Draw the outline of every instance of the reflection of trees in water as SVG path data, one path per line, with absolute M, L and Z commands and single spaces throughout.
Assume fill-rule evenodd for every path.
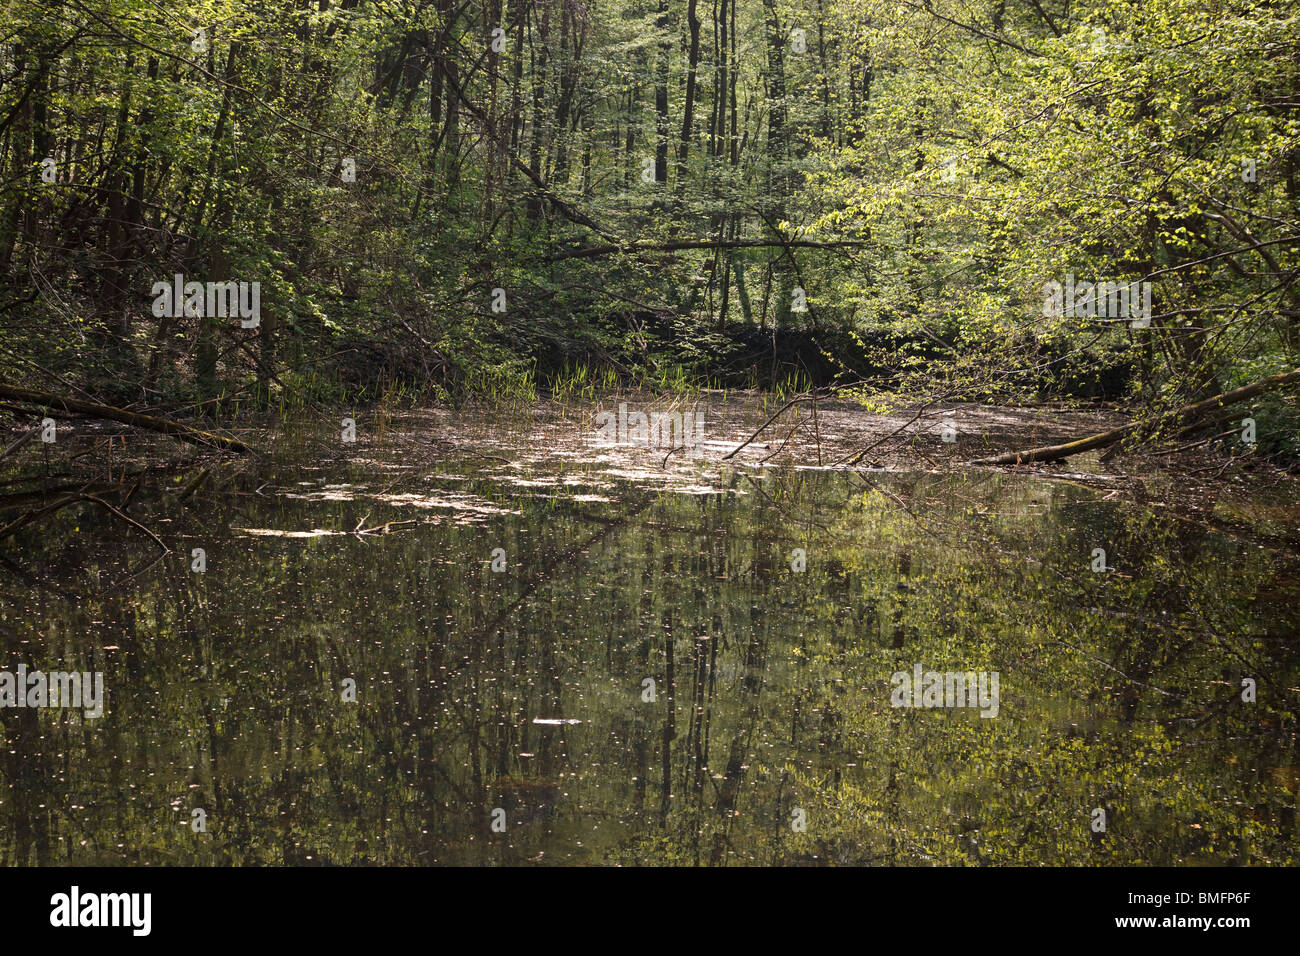
M 0 647 L 9 661 L 94 654 L 107 643 L 121 646 L 108 660 L 110 715 L 100 723 L 29 709 L 3 711 L 3 862 L 85 861 L 518 863 L 529 859 L 684 863 L 1175 862 L 1192 858 L 1294 861 L 1295 655 L 1279 634 L 1296 623 L 1284 572 L 1270 555 L 1067 491 L 978 480 L 863 481 L 818 474 L 780 478 L 760 494 L 691 497 L 637 495 L 599 515 L 560 503 L 519 501 L 525 514 L 480 526 L 443 524 L 380 539 L 288 542 L 221 537 L 209 529 L 244 523 L 261 502 L 240 499 L 238 521 L 218 503 L 186 519 L 180 531 L 210 548 L 207 576 L 166 561 L 119 594 L 89 595 L 73 580 L 44 598 L 35 628 L 29 591 L 0 590 Z M 920 660 L 926 667 L 1002 671 L 1002 716 L 890 708 L 888 675 Z M 291 526 L 352 527 L 363 515 L 354 502 L 285 506 L 256 518 Z M 1120 573 L 1092 576 L 1085 557 L 1104 543 Z M 512 572 L 492 575 L 478 560 L 505 543 Z M 1260 703 L 1248 710 L 1239 701 L 1241 675 L 1260 680 Z M 1087 813 L 1107 807 L 1110 832 L 1094 845 Z M 786 560 L 794 545 L 808 549 L 808 571 L 793 573 Z M 190 832 L 189 809 L 207 809 L 209 834 Z M 359 704 L 339 703 L 343 678 L 357 679 Z M 808 810 L 808 833 L 791 832 L 793 808 Z M 656 679 L 657 701 L 641 702 L 642 678 Z M 494 807 L 506 809 L 506 833 L 488 827 Z M 580 719 L 579 725 L 533 725 L 534 717 Z

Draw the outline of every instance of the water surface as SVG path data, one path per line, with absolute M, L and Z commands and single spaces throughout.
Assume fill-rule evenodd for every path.
M 312 444 L 230 468 L 189 499 L 143 491 L 131 511 L 164 539 L 169 555 L 98 507 L 72 508 L 7 545 L 14 567 L 0 578 L 0 668 L 103 670 L 109 702 L 97 721 L 68 710 L 0 709 L 0 862 L 7 864 L 1081 864 L 1296 863 L 1299 570 L 1294 556 L 1084 487 L 982 470 L 941 474 L 756 467 L 552 442 L 532 424 L 457 436 L 454 424 L 419 419 L 349 447 Z M 999 712 L 891 707 L 891 674 L 923 668 L 1000 674 Z M 1242 701 L 1242 678 L 1256 682 L 1257 701 Z M 204 549 L 206 571 L 192 571 L 192 549 Z M 1114 571 L 1091 571 L 1097 547 Z

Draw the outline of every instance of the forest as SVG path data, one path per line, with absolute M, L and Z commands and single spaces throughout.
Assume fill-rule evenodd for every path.
M 1300 843 L 1300 117 L 1300 4 L 1272 0 L 0 0 L 0 866 L 369 865 L 1295 866 Z M 69 687 L 103 688 L 74 709 Z
M 574 376 L 608 386 L 837 387 L 877 400 L 1104 398 L 1133 413 L 1171 409 L 1297 368 L 1298 19 L 1290 3 L 832 0 L 414 2 L 184 3 L 6 0 L 0 59 L 0 274 L 7 383 L 118 407 L 216 418 L 294 402 L 374 401 L 388 392 L 428 400 L 547 395 Z M 206 307 L 212 293 L 161 307 L 158 283 L 243 287 L 245 312 Z M 1297 418 L 1279 399 L 1266 401 L 1263 450 L 1295 456 Z M 1121 316 L 1091 284 L 1146 285 L 1143 317 Z M 1081 301 L 1050 309 L 1045 288 L 1078 281 Z

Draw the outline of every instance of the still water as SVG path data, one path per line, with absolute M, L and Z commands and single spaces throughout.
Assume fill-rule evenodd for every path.
M 272 457 L 218 467 L 200 492 L 180 500 L 180 475 L 151 478 L 130 508 L 170 549 L 168 553 L 100 507 L 70 508 L 5 545 L 11 566 L 0 572 L 0 669 L 102 671 L 107 701 L 96 720 L 72 709 L 0 708 L 0 864 L 516 864 L 705 865 L 1296 864 L 1300 686 L 1300 569 L 1295 556 L 1078 485 L 978 470 L 942 474 L 743 466 L 556 443 L 529 425 L 456 435 L 456 424 L 413 416 L 351 446 L 285 439 Z M 896 707 L 896 674 L 920 671 L 997 674 L 996 717 L 971 707 Z

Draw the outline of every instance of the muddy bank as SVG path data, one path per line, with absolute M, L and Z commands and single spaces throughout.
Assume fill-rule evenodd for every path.
M 797 327 L 765 328 L 753 323 L 708 324 L 666 312 L 636 312 L 606 317 L 620 345 L 577 339 L 529 341 L 530 368 L 542 387 L 568 376 L 574 368 L 607 369 L 624 383 L 637 380 L 636 370 L 682 368 L 691 380 L 733 389 L 774 388 L 785 381 L 821 386 L 848 380 L 872 380 L 886 387 L 894 381 L 898 368 L 917 361 L 940 367 L 966 348 L 954 335 L 930 337 L 875 329 L 846 332 L 835 328 Z M 1133 355 L 1101 349 L 1064 351 L 1058 343 L 1025 343 L 1026 354 L 1038 355 L 1033 372 L 1011 373 L 1004 383 L 1045 399 L 1084 399 L 1117 400 L 1125 395 L 1139 370 Z M 375 395 L 396 385 L 420 393 L 435 378 L 452 388 L 455 376 L 395 343 L 361 338 L 337 340 L 332 357 L 321 364 L 322 374 L 351 394 Z M 516 339 L 502 339 L 499 344 L 506 351 L 519 347 Z

